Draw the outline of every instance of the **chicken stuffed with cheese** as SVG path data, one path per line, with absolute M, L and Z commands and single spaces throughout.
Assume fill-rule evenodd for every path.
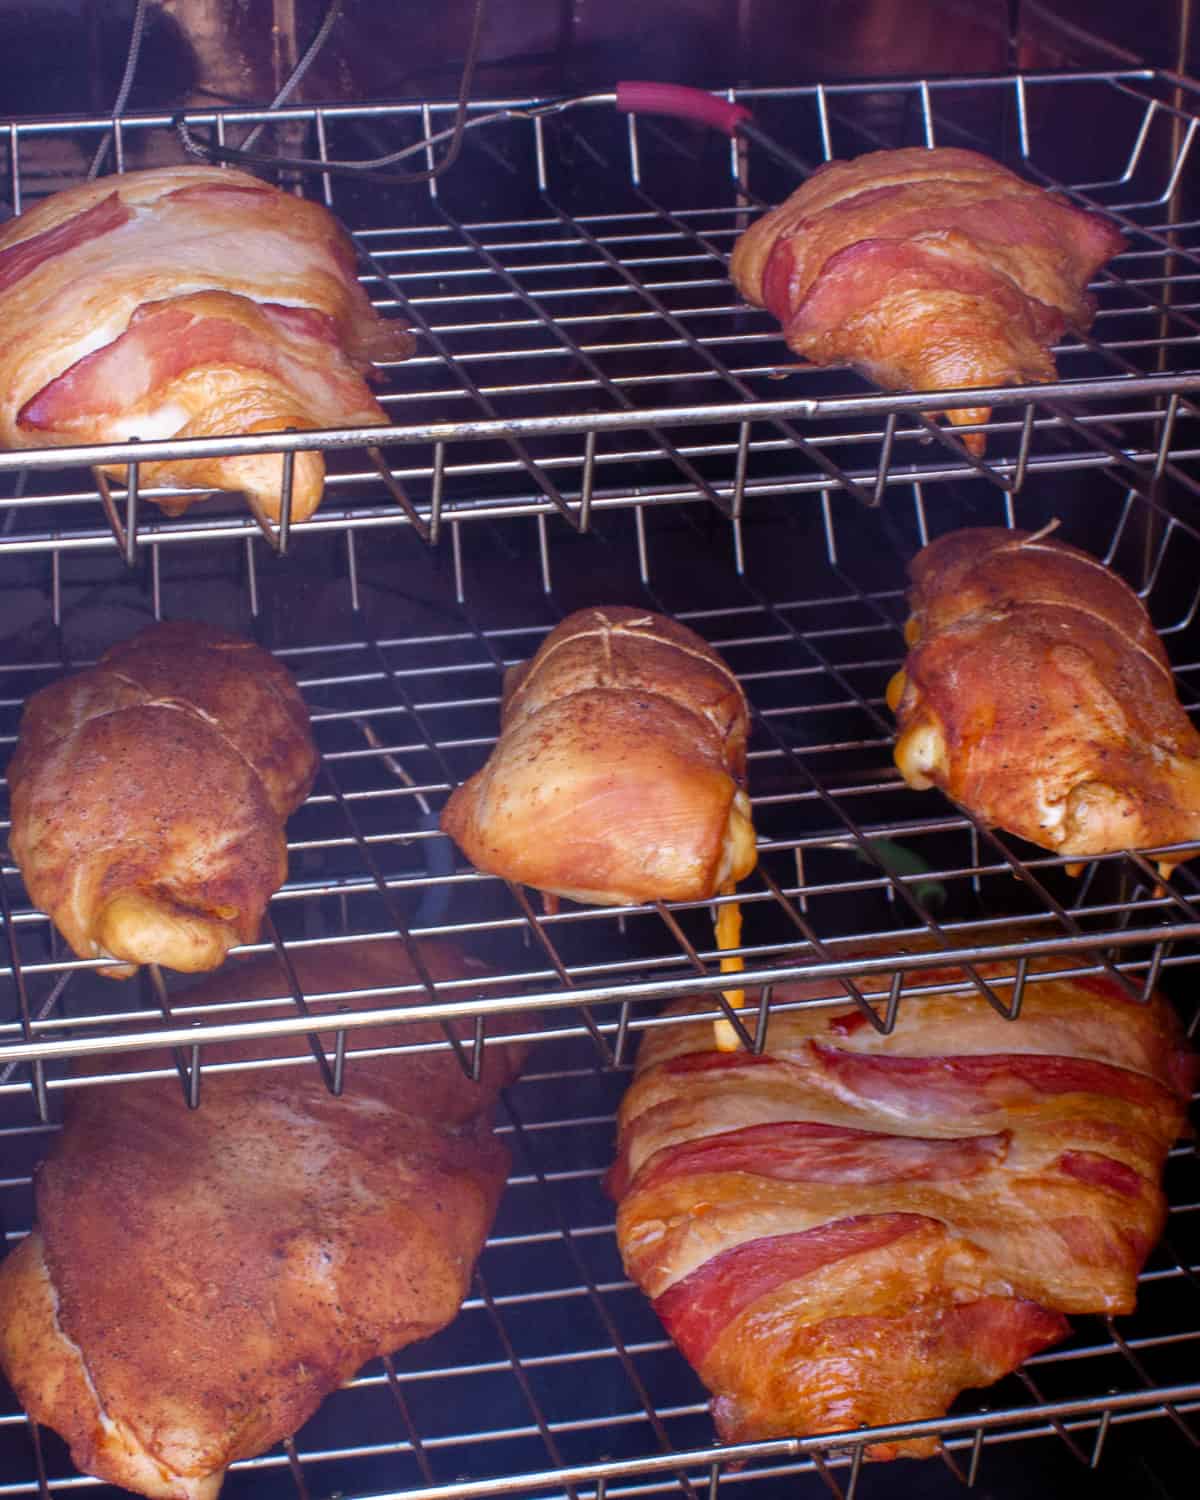
M 757 860 L 749 800 L 744 785 L 748 715 L 744 696 L 734 673 L 700 637 L 679 623 L 643 610 L 617 606 L 580 610 L 551 631 L 533 658 L 510 671 L 504 687 L 499 741 L 484 767 L 451 794 L 440 823 L 477 868 L 549 893 L 596 904 L 708 899 L 747 875 Z

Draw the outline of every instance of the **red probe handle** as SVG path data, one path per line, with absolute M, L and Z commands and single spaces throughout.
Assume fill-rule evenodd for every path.
M 753 117 L 747 107 L 714 96 L 703 90 L 681 85 L 654 82 L 624 81 L 617 84 L 615 106 L 622 112 L 663 114 L 696 121 L 732 136 L 738 124 Z

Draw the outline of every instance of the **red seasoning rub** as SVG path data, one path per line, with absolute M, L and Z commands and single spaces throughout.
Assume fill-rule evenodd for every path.
M 36 1179 L 38 1226 L 0 1267 L 0 1363 L 31 1417 L 61 1433 L 81 1470 L 158 1500 L 214 1500 L 228 1464 L 264 1451 L 294 1431 L 365 1362 L 435 1333 L 457 1315 L 505 1181 L 510 1158 L 489 1124 L 497 1092 L 517 1074 L 525 1049 L 489 1038 L 478 1084 L 444 1050 L 357 1059 L 353 1049 L 444 1041 L 441 1025 L 433 1021 L 350 1032 L 345 1094 L 331 1097 L 313 1066 L 205 1073 L 199 1110 L 187 1109 L 176 1078 L 71 1090 L 65 1127 Z M 294 965 L 306 993 L 372 986 L 379 994 L 354 1000 L 355 1008 L 404 1005 L 394 988 L 417 978 L 401 943 L 391 941 L 293 952 Z M 273 955 L 230 967 L 187 993 L 190 1004 L 290 995 L 289 979 Z M 270 1055 L 308 1056 L 305 1037 L 220 1045 L 203 1052 L 206 1065 Z M 483 967 L 447 946 L 427 944 L 420 951 L 435 982 L 477 979 Z M 162 1052 L 99 1059 L 97 1071 L 163 1067 Z M 338 1003 L 315 1001 L 314 1013 L 329 1013 Z M 451 1023 L 469 1044 L 470 1022 Z M 289 999 L 276 1014 L 296 1015 Z
M 597 904 L 710 898 L 751 871 L 756 857 L 749 801 L 744 787 L 748 711 L 739 683 L 720 657 L 692 631 L 662 616 L 625 607 L 579 610 L 550 633 L 532 660 L 511 670 L 504 685 L 499 742 L 485 766 L 452 794 L 442 815 L 442 826 L 477 868 L 555 895 Z
M 0 235 L 0 318 L 6 333 L 0 360 L 0 442 L 11 448 L 241 434 L 322 427 L 379 425 L 388 419 L 367 385 L 377 362 L 404 359 L 414 346 L 406 327 L 377 315 L 357 280 L 354 248 L 327 210 L 236 170 L 181 165 L 109 177 L 53 195 L 6 225 Z M 271 455 L 153 462 L 142 467 L 140 483 L 244 491 L 264 514 L 279 517 L 282 458 Z M 304 520 L 320 503 L 325 469 L 320 453 L 297 454 L 291 516 Z M 159 500 L 171 513 L 185 510 L 195 496 Z
M 772 1014 L 763 1056 L 716 1050 L 710 1024 L 675 1025 L 647 1033 L 620 1115 L 619 1155 L 609 1183 L 619 1200 L 618 1237 L 625 1265 L 713 1396 L 713 1417 L 723 1442 L 818 1434 L 941 1416 L 963 1388 L 988 1385 L 1069 1332 L 1068 1313 L 1128 1313 L 1134 1307 L 1137 1273 L 1165 1224 L 1162 1164 L 1184 1121 L 1193 1068 L 1174 1015 L 1159 997 L 1140 1007 L 1108 980 L 1043 980 L 1053 961 L 1034 959 L 1019 1022 L 1008 1022 L 974 992 L 909 998 L 901 1004 L 895 1030 L 883 1037 L 856 1010 L 836 1007 Z M 843 994 L 828 981 L 775 986 L 776 1002 Z M 933 1451 L 923 1440 L 874 1446 L 876 1458 Z M 950 969 L 923 972 L 921 985 L 960 985 L 966 976 Z M 679 1017 L 711 1007 L 702 998 L 669 1007 Z M 984 977 L 1012 976 L 1012 965 L 981 965 Z M 890 976 L 875 974 L 869 987 L 886 989 Z
M 288 670 L 251 641 L 193 621 L 153 625 L 111 649 L 93 666 L 36 692 L 24 708 L 16 752 L 8 767 L 12 815 L 10 846 L 32 901 L 48 913 L 79 957 L 112 957 L 111 977 L 129 977 L 140 964 L 154 962 L 187 972 L 215 968 L 232 946 L 256 940 L 267 901 L 287 875 L 285 819 L 306 799 L 318 766 L 307 711 Z
M 1051 347 L 1066 327 L 1087 329 L 1095 311 L 1086 286 L 1100 266 L 1124 247 L 1115 226 L 1022 179 L 982 154 L 955 148 L 905 148 L 824 164 L 783 203 L 746 230 L 735 245 L 729 272 L 741 294 L 778 317 L 790 349 L 817 365 L 852 364 L 884 389 L 942 390 L 1051 381 L 1056 373 Z M 978 406 L 945 413 L 954 424 L 986 423 L 990 409 Z M 976 433 L 963 439 L 971 450 L 982 455 L 986 438 Z
M 887 691 L 900 728 L 894 757 L 908 784 L 918 789 L 937 786 L 981 819 L 1058 853 L 1082 857 L 1200 838 L 1200 737 L 1178 702 L 1167 656 L 1143 606 L 1128 586 L 1094 557 L 1044 535 L 1002 528 L 975 528 L 947 534 L 924 548 L 911 565 L 909 655 Z M 1160 861 L 1164 874 L 1185 854 Z

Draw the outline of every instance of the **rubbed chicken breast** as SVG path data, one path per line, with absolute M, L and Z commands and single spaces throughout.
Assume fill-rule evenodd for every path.
M 318 765 L 306 709 L 287 669 L 249 640 L 194 622 L 157 623 L 108 651 L 94 666 L 40 690 L 27 702 L 8 774 L 12 815 L 10 846 L 32 901 L 48 913 L 79 957 L 112 957 L 111 977 L 129 977 L 140 964 L 153 962 L 186 971 L 214 968 L 232 946 L 256 939 L 268 899 L 287 877 L 285 821 L 309 792 Z
M 924 548 L 912 562 L 910 649 L 903 669 L 889 685 L 888 697 L 899 724 L 895 761 L 911 787 L 938 787 L 982 819 L 1060 854 L 1086 856 L 1200 838 L 1200 737 L 1178 702 L 1168 659 L 1141 602 L 1122 580 L 1090 555 L 1044 535 L 1002 528 L 973 528 L 947 534 Z M 1165 874 L 1179 859 L 1166 856 L 1161 862 Z
M 478 1084 L 443 1050 L 349 1060 L 344 1096 L 331 1097 L 313 1066 L 207 1073 L 199 1110 L 187 1109 L 175 1078 L 71 1090 L 65 1128 L 36 1177 L 37 1227 L 0 1266 L 0 1364 L 33 1419 L 61 1433 L 81 1470 L 157 1500 L 215 1500 L 227 1465 L 265 1450 L 295 1430 L 365 1362 L 434 1333 L 456 1316 L 505 1182 L 510 1157 L 488 1123 L 498 1090 L 516 1075 L 524 1049 L 490 1042 Z M 355 1008 L 404 1005 L 394 991 L 417 977 L 402 944 L 390 941 L 294 954 L 295 969 L 307 993 L 371 986 L 380 993 L 354 1001 Z M 202 1005 L 290 994 L 288 977 L 273 955 L 229 968 L 188 992 L 188 1002 Z M 432 1020 L 354 1032 L 350 1048 L 437 1043 L 443 1030 Z M 271 1042 L 220 1044 L 204 1050 L 207 1064 L 308 1053 L 303 1036 Z M 483 969 L 451 948 L 428 945 L 421 953 L 435 981 L 469 981 Z M 162 1053 L 100 1059 L 96 1071 L 162 1067 Z M 331 1012 L 335 1003 L 316 1001 L 314 1014 Z M 469 1044 L 470 1024 L 452 1023 Z

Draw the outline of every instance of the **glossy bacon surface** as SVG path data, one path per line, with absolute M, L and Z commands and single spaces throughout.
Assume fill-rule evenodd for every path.
M 294 1431 L 365 1362 L 438 1331 L 457 1314 L 505 1180 L 509 1155 L 489 1127 L 497 1091 L 516 1075 L 524 1050 L 490 1034 L 479 1083 L 471 1082 L 446 1050 L 356 1059 L 352 1049 L 444 1042 L 438 1022 L 370 1027 L 351 1036 L 345 1093 L 333 1098 L 313 1067 L 304 1037 L 205 1048 L 205 1066 L 269 1055 L 306 1059 L 299 1067 L 205 1073 L 199 1109 L 187 1109 L 175 1078 L 72 1090 L 65 1128 L 36 1179 L 38 1227 L 0 1267 L 0 1363 L 31 1417 L 61 1433 L 81 1470 L 158 1500 L 214 1500 L 228 1464 L 263 1451 Z M 354 1001 L 355 1008 L 404 1005 L 394 987 L 415 983 L 415 969 L 402 944 L 392 941 L 293 953 L 294 968 L 306 993 L 370 986 L 379 993 Z M 226 969 L 188 993 L 189 1004 L 221 1004 L 290 994 L 290 978 L 273 955 Z M 422 946 L 425 968 L 439 982 L 469 980 L 483 969 L 451 948 Z M 99 1058 L 97 1072 L 162 1068 L 163 1054 Z M 254 1014 L 296 1014 L 290 1001 Z M 470 1023 L 450 1022 L 469 1045 Z M 316 1001 L 313 1012 L 329 1013 L 335 1003 Z
M 111 976 L 127 977 L 142 963 L 155 962 L 188 972 L 216 967 L 232 946 L 256 939 L 267 901 L 287 876 L 285 820 L 307 796 L 318 765 L 306 708 L 288 671 L 253 642 L 213 627 L 182 621 L 157 624 L 112 648 L 93 666 L 38 691 L 25 706 L 16 752 L 7 767 L 12 809 L 11 848 L 33 902 L 47 912 L 79 956 L 114 958 Z
M 1200 838 L 1200 736 L 1178 702 L 1168 660 L 1143 605 L 1120 578 L 1094 558 L 1051 537 L 1003 528 L 974 528 L 946 534 L 923 549 L 912 563 L 910 650 L 903 669 L 888 690 L 900 729 L 894 759 L 911 786 L 937 786 L 985 821 L 1062 854 L 1084 856 Z
M 1114 982 L 1043 978 L 1055 961 L 1033 959 L 1019 1021 L 1008 1022 L 976 994 L 947 992 L 965 979 L 960 970 L 924 970 L 915 981 L 935 992 L 902 1001 L 894 1031 L 885 1037 L 845 1004 L 780 1012 L 779 1003 L 844 996 L 835 982 L 777 985 L 763 1056 L 716 1050 L 711 1022 L 648 1031 L 620 1115 L 619 1151 L 608 1185 L 618 1200 L 618 1238 L 627 1271 L 650 1297 L 665 1326 L 711 1391 L 719 1436 L 728 1441 L 811 1434 L 939 1416 L 962 1388 L 989 1384 L 1068 1332 L 1067 1313 L 1131 1311 L 1138 1270 L 1162 1229 L 1166 1208 L 1159 1183 L 1165 1154 L 1181 1129 L 1195 1068 L 1164 1000 L 1138 1006 Z M 875 1447 L 876 1457 L 932 1451 L 924 1441 Z M 669 1007 L 680 1020 L 707 1007 L 701 998 Z M 1012 965 L 984 965 L 986 979 L 1012 978 Z M 861 984 L 886 991 L 890 976 L 875 974 Z
M 580 610 L 553 630 L 531 660 L 511 670 L 505 683 L 499 742 L 485 766 L 451 795 L 440 824 L 478 869 L 586 903 L 709 898 L 754 868 L 755 846 L 744 782 L 748 709 L 737 678 L 715 652 L 692 631 L 662 616 L 626 607 Z
M 0 230 L 0 441 L 9 447 L 209 436 L 347 425 L 376 425 L 388 419 L 365 382 L 375 362 L 402 359 L 413 349 L 408 329 L 375 313 L 356 278 L 354 251 L 327 210 L 240 172 L 184 165 L 106 178 L 48 198 Z M 141 483 L 243 490 L 267 515 L 279 516 L 282 459 L 250 456 L 147 464 Z M 319 503 L 325 473 L 320 455 L 307 452 L 296 460 L 292 515 L 303 520 Z M 166 509 L 184 510 L 192 498 L 172 497 Z
M 930 390 L 1043 382 L 1056 376 L 1050 347 L 1066 326 L 1086 329 L 1095 311 L 1085 287 L 1098 268 L 1123 247 L 1116 228 L 1026 181 L 978 153 L 954 148 L 904 148 L 824 164 L 785 202 L 745 231 L 734 247 L 730 274 L 744 297 L 778 317 L 790 348 L 815 364 L 852 364 L 884 388 Z M 948 411 L 952 423 L 985 423 L 987 407 Z M 964 439 L 977 454 L 984 450 L 982 433 Z

